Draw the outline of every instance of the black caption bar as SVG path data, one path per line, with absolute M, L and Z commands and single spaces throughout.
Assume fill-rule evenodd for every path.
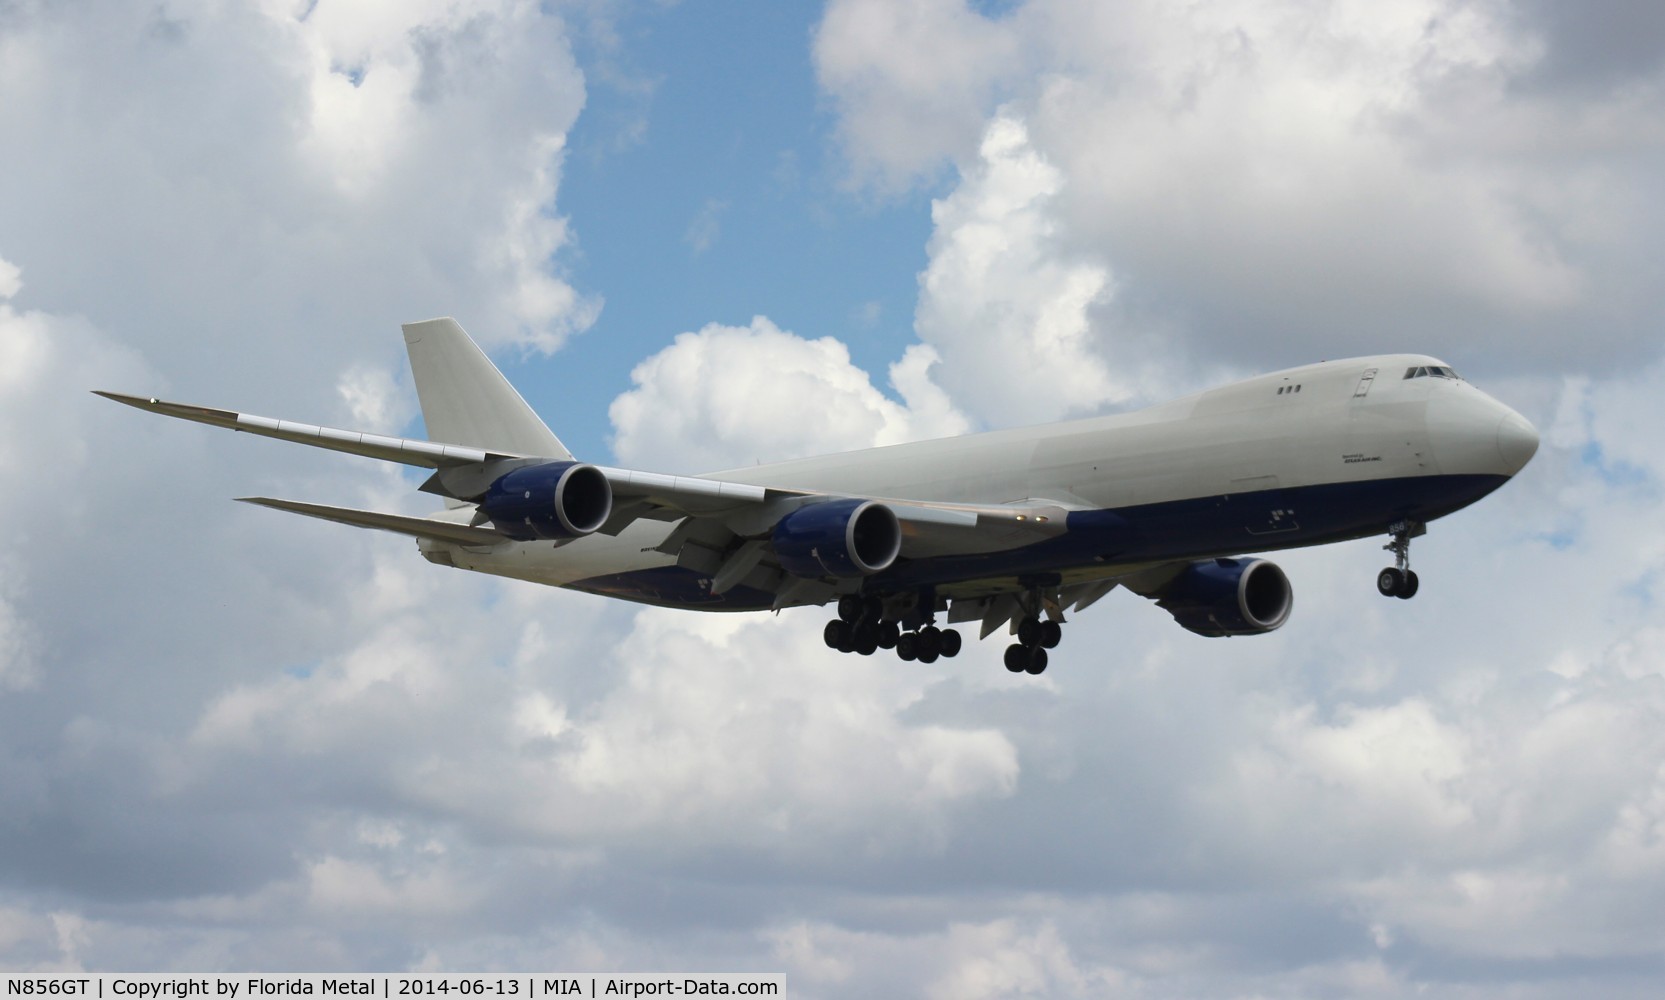
M 126 973 L 6 975 L 4 998 L 90 997 L 99 1000 L 269 1000 L 296 997 L 356 997 L 401 1000 L 436 998 L 443 1000 L 543 1000 L 547 998 L 587 998 L 597 1000 L 679 997 L 787 997 L 783 973 L 654 973 L 604 974 L 593 973 L 441 974 L 200 974 Z

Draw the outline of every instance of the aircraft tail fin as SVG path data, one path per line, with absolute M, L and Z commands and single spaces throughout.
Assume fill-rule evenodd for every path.
M 402 325 L 409 360 L 429 439 L 495 451 L 572 461 L 573 456 L 455 320 L 447 317 Z

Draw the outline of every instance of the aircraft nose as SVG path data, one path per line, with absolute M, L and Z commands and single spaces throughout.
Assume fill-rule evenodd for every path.
M 1502 417 L 1497 427 L 1497 449 L 1511 476 L 1524 467 L 1535 454 L 1539 445 L 1539 436 L 1535 428 L 1527 420 L 1511 410 Z
M 1511 408 L 1486 394 L 1465 384 L 1436 387 L 1442 389 L 1429 401 L 1427 412 L 1429 440 L 1440 470 L 1447 474 L 1478 475 L 1513 477 L 1533 457 L 1540 442 L 1535 428 Z

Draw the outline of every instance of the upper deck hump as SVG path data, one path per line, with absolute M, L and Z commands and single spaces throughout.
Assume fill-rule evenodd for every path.
M 1248 378 L 1136 410 L 1041 425 L 1014 428 L 823 455 L 705 474 L 705 478 L 795 489 L 998 502 L 1026 497 L 1019 482 L 1026 477 L 1037 448 L 1065 439 L 1082 440 L 1125 431 L 1161 450 L 1177 445 L 1177 426 L 1194 420 L 1224 428 L 1239 414 L 1250 414 L 1286 401 L 1305 404 L 1287 408 L 1289 418 L 1321 417 L 1319 411 L 1326 402 L 1337 409 L 1351 399 L 1362 373 L 1375 368 L 1382 378 L 1399 378 L 1407 367 L 1440 363 L 1424 355 L 1396 354 L 1323 361 Z M 1279 388 L 1288 386 L 1289 396 L 1279 395 Z

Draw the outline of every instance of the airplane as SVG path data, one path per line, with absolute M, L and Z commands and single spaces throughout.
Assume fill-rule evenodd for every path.
M 1407 600 L 1420 588 L 1408 551 L 1427 523 L 1481 500 L 1519 472 L 1538 450 L 1538 433 L 1526 419 L 1428 355 L 1399 354 L 1328 361 L 1262 375 L 1131 412 L 875 448 L 692 476 L 614 468 L 577 461 L 453 318 L 402 326 L 428 440 L 387 437 L 105 391 L 97 394 L 145 410 L 211 425 L 434 470 L 419 490 L 444 498 L 444 511 L 414 517 L 267 497 L 239 498 L 264 507 L 416 537 L 421 554 L 433 563 L 660 606 L 708 611 L 754 611 L 834 604 L 837 614 L 822 630 L 827 647 L 863 655 L 890 648 L 902 659 L 929 663 L 962 650 L 955 624 L 978 621 L 981 639 L 1004 627 L 1014 639 L 1003 655 L 1007 670 L 1039 675 L 1061 639 L 1065 615 L 1083 611 L 1119 586 L 1154 601 L 1193 634 L 1216 637 L 1270 633 L 1285 624 L 1293 608 L 1293 586 L 1276 563 L 1246 555 L 1387 534 L 1394 563 L 1376 576 L 1380 594 Z

